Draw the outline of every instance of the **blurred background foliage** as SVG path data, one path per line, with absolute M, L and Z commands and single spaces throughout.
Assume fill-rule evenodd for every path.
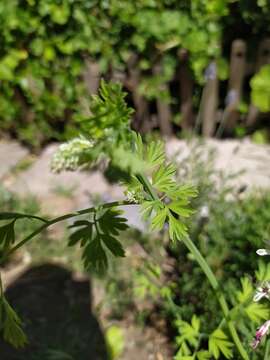
M 171 105 L 176 116 L 179 108 L 178 79 L 177 74 L 181 49 L 188 52 L 188 65 L 195 83 L 193 102 L 198 107 L 201 89 L 204 82 L 204 71 L 213 58 L 217 61 L 219 79 L 225 81 L 228 77 L 228 61 L 231 42 L 236 36 L 248 41 L 248 56 L 251 60 L 255 55 L 254 49 L 263 36 L 269 34 L 270 3 L 265 0 L 250 1 L 242 0 L 198 0 L 190 1 L 168 0 L 142 0 L 134 1 L 112 0 L 10 0 L 0 2 L 0 35 L 1 39 L 0 60 L 0 132 L 6 132 L 37 149 L 48 141 L 69 138 L 76 128 L 76 117 L 88 111 L 86 105 L 89 94 L 89 80 L 87 72 L 92 63 L 98 64 L 100 75 L 108 79 L 120 78 L 128 92 L 136 91 L 150 102 L 157 98 Z M 252 89 L 252 101 L 263 111 L 270 111 L 269 93 L 264 95 L 268 99 L 260 100 L 260 95 L 267 87 L 270 78 L 269 71 L 265 70 L 256 76 L 251 83 Z M 140 73 L 140 84 L 132 84 L 130 73 L 136 68 Z M 161 70 L 153 71 L 156 65 L 160 66 Z M 170 87 L 162 87 L 167 83 Z

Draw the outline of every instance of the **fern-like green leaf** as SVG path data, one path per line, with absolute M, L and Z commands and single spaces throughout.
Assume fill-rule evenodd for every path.
M 209 360 L 211 359 L 211 355 L 208 351 L 204 350 L 200 350 L 202 351 L 198 351 L 196 354 L 198 360 Z
M 175 176 L 176 169 L 174 165 L 175 164 L 170 163 L 169 164 L 160 166 L 153 174 L 152 178 L 153 180 L 153 186 L 157 189 L 162 192 L 166 192 L 171 191 L 175 188 L 175 182 L 173 178 L 174 174 Z
M 232 349 L 233 345 L 234 344 L 229 341 L 227 336 L 226 335 L 222 330 L 218 328 L 210 335 L 209 340 L 208 347 L 209 345 L 209 352 L 213 355 L 215 359 L 219 359 L 220 354 L 224 355 L 226 359 L 228 359 L 232 358 L 233 354 Z
M 69 226 L 69 228 L 79 228 L 70 235 L 68 244 L 69 246 L 73 246 L 79 242 L 81 242 L 81 246 L 83 246 L 88 242 L 92 240 L 93 228 L 93 223 L 90 222 L 86 220 L 78 220 L 80 221 L 75 221 L 73 225 Z
M 193 315 L 192 320 L 190 325 L 188 322 L 182 320 L 178 320 L 176 321 L 176 325 L 178 328 L 179 334 L 180 334 L 176 339 L 177 344 L 181 346 L 184 342 L 188 342 L 191 346 L 196 347 L 198 344 L 198 340 L 200 333 L 199 334 L 200 326 L 200 322 L 199 318 L 195 315 Z
M 98 237 L 96 237 L 84 247 L 82 257 L 84 264 L 85 269 L 88 271 L 92 271 L 92 270 L 101 275 L 105 273 L 108 267 L 108 259 L 103 247 L 101 243 L 101 239 Z
M 82 257 L 86 270 L 93 270 L 99 273 L 103 274 L 108 266 L 108 259 L 105 249 L 109 250 L 115 257 L 124 257 L 125 253 L 121 243 L 116 238 L 120 232 L 125 230 L 128 228 L 127 219 L 120 217 L 123 211 L 111 208 L 109 209 L 103 209 L 101 206 L 92 216 L 92 220 L 79 220 L 74 222 L 69 228 L 75 228 L 75 231 L 70 235 L 69 242 L 69 246 L 73 246 L 79 243 L 83 249 Z
M 191 352 L 188 346 L 186 341 L 183 341 L 181 345 L 174 358 L 174 360 L 180 360 L 184 358 L 182 357 L 186 357 L 190 356 Z
M 162 209 L 164 208 L 164 207 L 163 203 L 159 200 L 147 200 L 149 201 L 145 201 L 141 204 L 140 213 L 143 219 L 148 220 L 149 220 L 149 218 L 152 214 L 153 212 L 157 212 Z
M 187 229 L 186 225 L 181 222 L 177 219 L 176 219 L 174 215 L 169 212 L 169 232 L 170 238 L 174 241 L 181 240 L 182 238 L 187 236 Z
M 252 284 L 249 278 L 245 277 L 243 278 L 241 278 L 241 280 L 242 290 L 236 292 L 236 295 L 238 302 L 242 304 L 248 301 L 252 298 L 253 292 L 254 292 Z
M 257 302 L 251 302 L 249 305 L 244 308 L 244 310 L 248 317 L 254 322 L 258 324 L 263 320 L 265 320 L 269 319 L 270 314 L 269 307 L 264 304 Z
M 1 322 L 0 324 L 3 330 L 3 335 L 4 339 L 12 345 L 17 348 L 23 347 L 27 343 L 27 339 L 25 334 L 22 328 L 22 323 L 20 319 L 16 313 L 12 308 L 4 297 L 3 296 L 0 300 L 1 302 L 0 306 L 1 310 Z
M 125 256 L 125 252 L 121 244 L 115 237 L 111 236 L 108 234 L 101 234 L 100 236 L 103 242 L 106 246 L 111 252 L 114 256 L 119 257 L 123 257 Z
M 270 280 L 270 263 L 266 263 L 260 260 L 258 263 L 258 270 L 256 271 L 255 272 L 256 277 L 259 282 L 268 281 Z
M 112 209 L 107 209 L 97 220 L 99 226 L 101 230 L 104 234 L 119 235 L 120 232 L 126 230 L 128 227 L 126 218 L 119 216 L 123 214 L 123 210 L 114 209 L 110 208 Z
M 133 142 L 135 152 L 140 159 L 144 159 L 144 146 L 142 138 L 140 134 L 134 131 L 132 132 Z
M 185 206 L 183 206 L 183 201 L 181 200 L 177 200 L 179 201 L 174 201 L 172 202 L 168 205 L 169 209 L 170 209 L 175 213 L 180 216 L 184 217 L 188 217 L 194 213 L 195 212 L 191 209 Z
M 147 163 L 149 167 L 153 167 L 158 166 L 163 164 L 165 160 L 165 156 L 164 143 L 160 141 L 156 142 L 150 142 L 148 146 L 147 144 L 146 151 L 146 163 Z
M 3 250 L 8 249 L 15 241 L 15 235 L 14 228 L 15 220 L 13 220 L 13 221 L 0 227 L 0 245 Z
M 193 185 L 189 184 L 185 184 L 180 186 L 179 186 L 171 192 L 169 194 L 172 199 L 187 199 L 191 197 L 195 197 L 198 195 L 198 191 L 197 190 Z
M 154 230 L 161 230 L 164 226 L 164 224 L 166 220 L 168 213 L 167 207 L 165 207 L 161 210 L 159 210 L 153 218 L 151 222 L 151 228 Z

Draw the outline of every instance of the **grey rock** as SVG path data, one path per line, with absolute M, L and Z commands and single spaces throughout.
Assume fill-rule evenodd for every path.
M 28 150 L 14 141 L 7 141 L 1 140 L 0 143 L 0 179 L 1 179 L 11 171 L 13 167 L 23 159 L 28 154 Z
M 253 143 L 247 138 L 241 140 L 224 140 L 210 139 L 199 142 L 194 139 L 190 142 L 174 139 L 168 142 L 166 146 L 169 157 L 175 158 L 180 168 L 185 162 L 185 166 L 189 166 L 196 149 L 200 149 L 200 154 L 202 161 L 208 161 L 208 154 L 210 150 L 214 153 L 213 170 L 215 173 L 222 172 L 227 178 L 232 177 L 226 184 L 236 188 L 247 187 L 247 190 L 262 189 L 270 188 L 270 145 L 260 145 Z
M 21 174 L 11 186 L 11 190 L 19 194 L 23 195 L 31 193 L 42 199 L 49 197 L 53 194 L 58 194 L 65 191 L 70 191 L 77 200 L 78 202 L 82 202 L 87 199 L 89 194 L 102 194 L 108 191 L 109 186 L 101 174 L 97 172 L 92 173 L 86 172 L 65 172 L 58 174 L 52 173 L 50 169 L 50 163 L 53 153 L 56 151 L 57 145 L 49 145 L 43 152 L 34 164 Z

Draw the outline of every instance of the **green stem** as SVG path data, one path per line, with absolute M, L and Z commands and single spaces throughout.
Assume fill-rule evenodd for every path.
M 3 286 L 1 274 L 0 275 L 0 299 L 4 298 L 3 297 L 4 291 L 3 290 Z
M 146 176 L 138 173 L 137 178 L 141 183 L 143 186 L 145 191 L 151 196 L 152 200 L 160 200 L 156 193 L 155 192 L 150 182 Z
M 13 219 L 16 221 L 16 220 L 24 218 L 33 219 L 39 220 L 43 222 L 46 222 L 46 219 L 43 218 L 35 215 L 32 215 L 20 213 L 13 212 L 15 213 L 7 212 L 1 212 L 0 216 L 0 220 L 4 220 Z
M 186 246 L 193 255 L 197 261 L 201 268 L 205 274 L 210 284 L 215 292 L 226 321 L 233 340 L 240 354 L 243 359 L 248 360 L 249 357 L 244 348 L 239 338 L 236 330 L 232 320 L 230 320 L 229 315 L 229 309 L 225 298 L 222 292 L 220 291 L 218 282 L 214 274 L 205 260 L 195 245 L 189 237 L 187 237 L 182 240 Z
M 94 212 L 96 208 L 97 207 L 91 207 L 72 213 L 66 214 L 62 216 L 47 221 L 39 227 L 33 232 L 17 244 L 4 254 L 0 261 L 0 265 L 6 261 L 10 255 L 20 248 L 28 242 L 37 235 L 49 227 L 59 222 L 75 217 L 89 213 Z M 116 201 L 114 202 L 107 203 L 102 205 L 103 208 L 109 208 L 118 206 L 131 205 L 133 204 L 127 201 Z
M 264 358 L 264 360 L 268 360 L 269 359 L 270 345 L 270 340 L 267 340 L 265 353 Z
M 206 261 L 198 249 L 193 242 L 189 237 L 184 237 L 183 241 L 185 245 L 193 255 L 198 263 L 205 274 L 209 282 L 216 294 L 222 311 L 224 315 L 226 322 L 232 338 L 237 348 L 239 353 L 244 360 L 249 360 L 249 357 L 244 348 L 238 336 L 237 332 L 233 323 L 229 316 L 229 309 L 225 298 L 221 291 L 220 291 L 218 282 L 214 274 L 210 268 Z M 142 175 L 137 176 L 137 177 L 144 187 L 147 192 L 149 193 L 153 200 L 159 200 L 159 197 L 158 197 L 146 176 Z

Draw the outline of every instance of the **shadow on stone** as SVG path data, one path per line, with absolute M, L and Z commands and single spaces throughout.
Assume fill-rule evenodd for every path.
M 6 291 L 6 296 L 10 303 L 16 310 L 23 321 L 25 331 L 29 339 L 29 343 L 24 349 L 16 350 L 1 340 L 0 345 L 0 359 L 7 360 L 108 360 L 104 337 L 97 320 L 91 312 L 89 281 L 80 281 L 72 279 L 72 273 L 60 266 L 51 264 L 46 264 L 31 268 L 18 278 Z

